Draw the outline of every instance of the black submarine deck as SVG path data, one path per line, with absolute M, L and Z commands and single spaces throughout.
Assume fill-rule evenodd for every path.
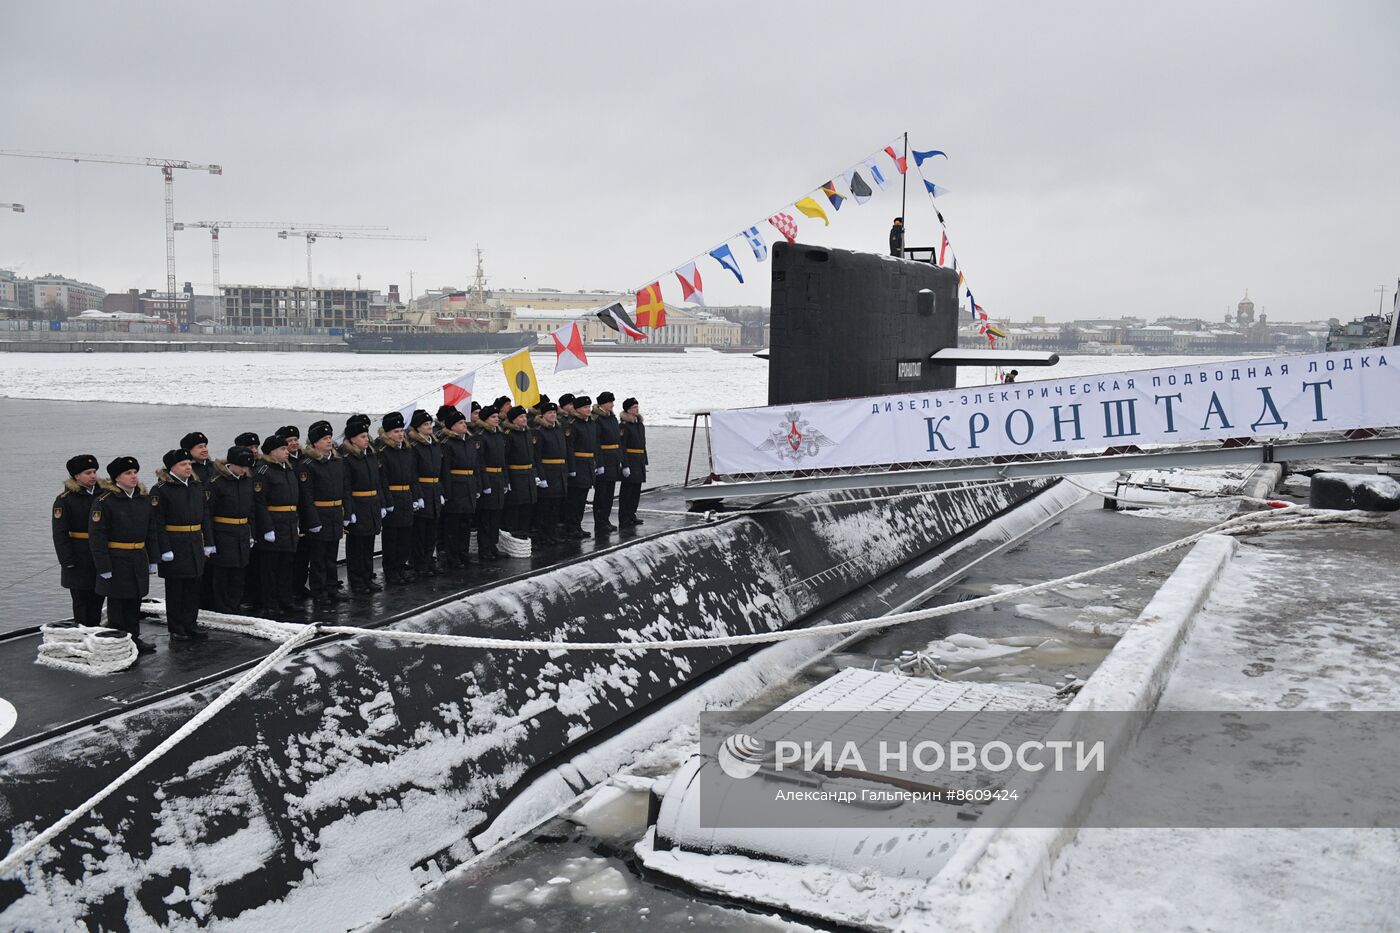
M 37 650 L 42 638 L 39 624 L 0 635 L 0 683 L 18 715 L 14 728 L 0 742 L 0 757 L 79 728 L 98 725 L 108 718 L 180 693 L 192 693 L 247 669 L 272 650 L 273 642 L 234 633 L 207 629 L 208 638 L 198 642 L 171 642 L 163 625 L 145 621 L 141 636 L 157 646 L 157 653 L 142 656 L 130 669 L 106 676 L 91 676 L 36 664 Z M 371 628 L 387 626 L 437 606 L 492 587 L 589 558 L 594 555 L 697 525 L 703 520 L 699 514 L 683 515 L 687 505 L 680 486 L 649 488 L 643 498 L 643 509 L 644 526 L 606 535 L 536 549 L 530 558 L 506 558 L 493 562 L 473 561 L 468 570 L 421 578 L 366 596 L 345 596 L 332 607 L 314 607 L 278 620 Z M 310 640 L 299 651 L 346 637 L 330 635 Z M 760 500 L 728 503 L 727 512 L 756 506 Z M 462 631 L 463 635 L 491 633 Z

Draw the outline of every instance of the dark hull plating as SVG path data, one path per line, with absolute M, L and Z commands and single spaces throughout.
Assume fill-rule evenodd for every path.
M 669 652 L 578 652 L 554 654 L 402 646 L 367 638 L 322 645 L 293 655 L 261 684 L 89 815 L 14 878 L 0 879 L 0 928 L 112 928 L 194 922 L 246 929 L 347 929 L 378 917 L 440 871 L 477 853 L 479 836 L 534 774 L 624 719 L 679 692 L 741 653 L 729 647 Z M 1004 510 L 1047 484 L 1030 482 L 875 502 L 851 503 L 871 491 L 803 498 L 827 503 L 819 508 L 730 519 L 658 535 L 428 610 L 397 626 L 422 631 L 565 639 L 575 641 L 695 637 L 777 630 L 788 627 Z M 0 762 L 0 845 L 6 849 L 61 817 L 202 708 L 223 685 L 214 685 L 11 754 Z

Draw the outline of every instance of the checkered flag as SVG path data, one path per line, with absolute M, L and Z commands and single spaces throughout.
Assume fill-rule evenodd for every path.
M 789 244 L 796 243 L 797 225 L 792 215 L 785 213 L 779 213 L 769 218 L 769 222 L 782 234 Z

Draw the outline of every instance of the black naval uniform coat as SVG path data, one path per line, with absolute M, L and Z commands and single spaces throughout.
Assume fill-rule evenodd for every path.
M 410 528 L 413 523 L 413 502 L 420 496 L 416 458 L 406 439 L 396 446 L 381 434 L 373 446 L 378 462 L 382 508 L 394 508 L 382 518 L 383 528 Z M 362 515 L 350 530 L 354 532 L 364 519 Z
M 564 429 L 558 421 L 552 428 L 537 418 L 535 425 L 535 432 L 538 443 L 535 448 L 537 475 L 548 483 L 547 487 L 539 490 L 539 498 L 544 499 L 563 498 L 566 494 L 568 465 Z
M 104 491 L 93 504 L 89 522 L 89 543 L 98 578 L 95 585 L 97 594 L 119 599 L 139 599 L 149 592 L 149 565 L 158 561 L 158 554 L 155 530 L 155 511 L 144 487 L 139 484 L 130 496 L 116 484 L 104 482 L 100 484 Z M 102 573 L 112 573 L 109 579 L 101 578 Z
M 223 461 L 215 461 L 215 476 L 206 485 L 212 531 L 212 544 L 216 546 L 216 551 L 208 560 L 217 567 L 244 568 L 250 564 L 254 527 L 253 515 L 254 497 L 254 481 L 251 476 L 237 477 L 227 467 Z
M 628 469 L 628 475 L 620 479 L 625 484 L 642 485 L 646 479 L 647 456 L 645 426 L 640 416 L 631 416 L 624 413 L 621 422 L 622 452 L 622 466 Z
M 356 537 L 372 537 L 380 533 L 382 526 L 381 508 L 391 503 L 382 503 L 381 482 L 381 464 L 372 446 L 362 451 L 347 442 L 341 445 L 340 453 L 344 466 L 345 484 L 342 496 L 345 503 L 347 521 L 353 516 L 354 521 L 345 526 L 346 534 Z
M 52 529 L 54 546 L 61 568 L 61 585 L 68 590 L 94 591 L 96 587 L 97 573 L 90 545 L 89 528 L 91 512 L 98 497 L 99 487 L 95 484 L 91 491 L 86 490 L 70 477 L 64 481 L 63 490 L 55 500 L 52 509 Z
M 442 488 L 448 501 L 443 507 L 446 514 L 474 514 L 483 476 L 477 441 L 468 433 L 459 438 L 452 434 L 442 442 Z
M 187 579 L 200 577 L 203 573 L 206 559 L 203 549 L 213 538 L 204 485 L 193 474 L 187 483 L 174 478 L 164 468 L 156 471 L 160 481 L 150 495 L 155 515 L 158 573 L 164 579 Z M 160 554 L 173 553 L 173 560 L 161 561 Z
M 297 475 L 304 476 L 301 500 L 301 524 L 308 538 L 324 542 L 336 542 L 342 537 L 347 491 L 344 460 L 333 449 L 322 456 L 312 450 L 307 451 Z
M 595 478 L 594 469 L 602 465 L 599 457 L 598 426 L 592 417 L 585 419 L 575 417 L 564 430 L 568 454 L 568 487 L 587 489 L 592 488 Z
M 505 457 L 507 464 L 506 476 L 509 487 L 505 499 L 507 505 L 528 505 L 537 502 L 539 491 L 535 484 L 535 447 L 538 442 L 532 431 L 528 428 L 518 429 L 512 426 L 501 428 L 501 435 L 504 439 Z
M 604 467 L 604 472 L 595 477 L 596 482 L 614 483 L 620 480 L 621 458 L 621 428 L 618 419 L 614 414 L 606 412 L 596 412 L 591 420 L 596 426 L 599 450 L 600 454 L 597 465 Z
M 419 494 L 423 501 L 423 508 L 417 513 L 419 518 L 436 519 L 442 514 L 443 508 L 442 498 L 447 494 L 443 491 L 442 476 L 444 455 L 441 443 L 435 438 L 431 443 L 415 437 L 411 432 L 407 436 L 409 446 L 415 456 L 416 478 L 419 488 Z
M 484 473 L 481 480 L 482 491 L 476 508 L 487 510 L 500 510 L 504 506 L 506 478 L 506 456 L 505 439 L 499 429 L 493 430 L 484 427 L 476 436 L 476 443 Z
M 251 477 L 253 498 L 253 532 L 256 548 L 271 551 L 296 552 L 298 541 L 298 515 L 301 502 L 300 496 L 302 483 L 310 480 L 304 468 L 299 472 L 289 462 L 285 465 L 263 458 L 255 466 Z M 274 540 L 270 542 L 264 537 L 270 531 L 274 533 Z M 335 525 L 339 528 L 339 517 Z

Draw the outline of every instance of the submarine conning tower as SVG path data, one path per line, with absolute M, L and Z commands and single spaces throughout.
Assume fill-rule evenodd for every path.
M 775 405 L 843 398 L 950 389 L 956 386 L 956 366 L 930 366 L 929 357 L 938 350 L 957 347 L 957 272 L 923 261 L 795 243 L 777 242 L 773 248 L 768 405 Z

